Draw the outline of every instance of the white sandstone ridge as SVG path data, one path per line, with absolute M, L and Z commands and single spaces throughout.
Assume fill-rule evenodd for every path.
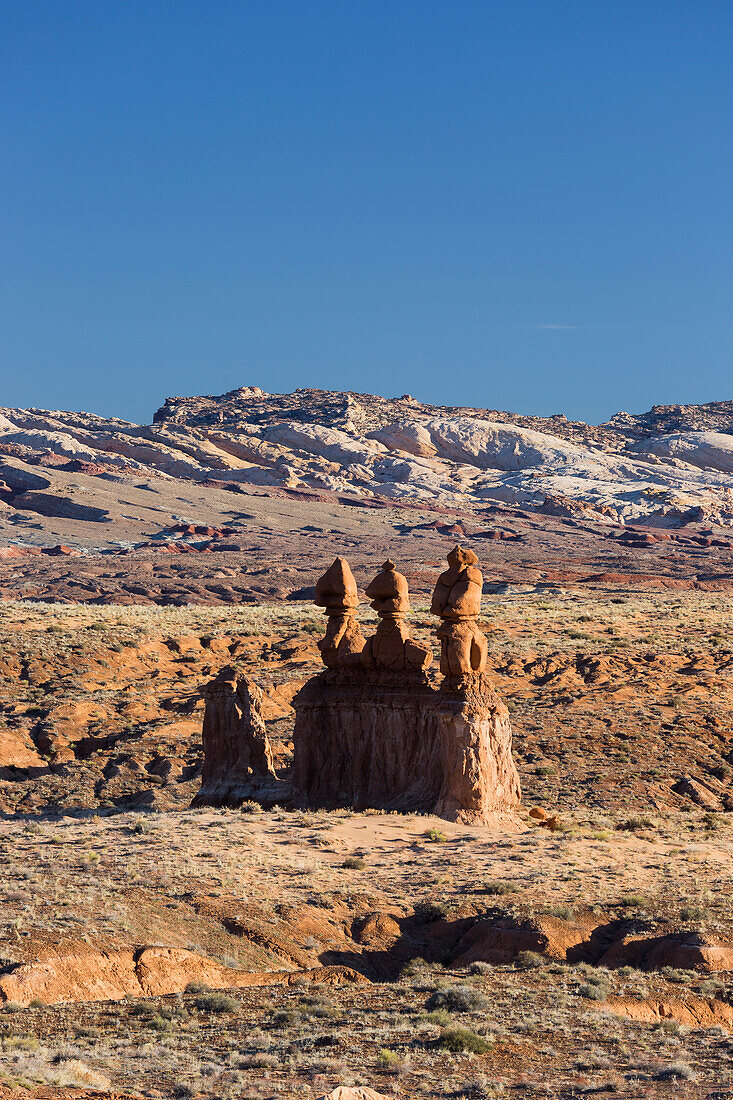
M 699 406 L 658 406 L 639 417 L 621 412 L 605 425 L 591 426 L 559 416 L 540 418 L 489 410 L 441 408 L 423 404 L 408 395 L 395 399 L 359 394 L 312 390 L 272 395 L 252 386 L 216 397 L 171 398 L 156 412 L 153 425 L 137 425 L 122 420 L 75 412 L 7 408 L 0 410 L 0 459 L 14 460 L 11 473 L 16 479 L 21 466 L 59 466 L 132 478 L 143 476 L 319 491 L 472 507 L 498 501 L 587 521 L 642 522 L 663 526 L 703 520 L 733 526 L 733 401 Z

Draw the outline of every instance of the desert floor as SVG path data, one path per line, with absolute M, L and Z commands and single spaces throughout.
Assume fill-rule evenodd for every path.
M 227 663 L 253 676 L 266 690 L 266 714 L 285 795 L 292 751 L 292 694 L 318 667 L 319 614 L 308 604 L 181 608 L 2 604 L 0 756 L 2 903 L 0 926 L 0 1091 L 42 1098 L 78 1090 L 159 1097 L 318 1097 L 341 1084 L 366 1084 L 391 1097 L 733 1097 L 733 792 L 731 599 L 696 592 L 608 593 L 595 597 L 537 593 L 484 600 L 492 679 L 510 709 L 525 805 L 516 820 L 492 829 L 465 827 L 425 816 L 365 811 L 304 812 L 280 806 L 190 810 L 201 767 L 201 685 Z M 431 639 L 435 622 L 418 603 L 411 619 L 417 637 Z M 556 818 L 553 829 L 536 825 L 528 810 L 539 805 Z

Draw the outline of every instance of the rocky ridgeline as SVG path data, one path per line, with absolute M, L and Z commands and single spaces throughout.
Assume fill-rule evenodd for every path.
M 484 409 L 432 406 L 407 395 L 392 399 L 372 395 L 304 389 L 288 394 L 268 394 L 255 387 L 244 387 L 216 397 L 169 398 L 155 414 L 152 425 L 136 425 L 117 419 L 63 411 L 0 409 L 0 515 L 57 515 L 81 523 L 103 523 L 105 511 L 72 497 L 74 486 L 56 482 L 72 476 L 125 483 L 142 477 L 194 483 L 208 490 L 348 494 L 361 500 L 449 505 L 473 510 L 491 504 L 517 506 L 585 522 L 616 523 L 642 522 L 667 528 L 700 521 L 733 525 L 733 401 L 697 406 L 657 406 L 644 415 L 619 414 L 598 427 L 556 416 L 542 418 Z

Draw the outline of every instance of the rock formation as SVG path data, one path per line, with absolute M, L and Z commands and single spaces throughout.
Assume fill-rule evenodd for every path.
M 175 481 L 197 482 L 224 518 L 217 493 L 246 486 L 290 491 L 355 493 L 363 499 L 409 500 L 471 510 L 493 502 L 538 511 L 570 508 L 575 518 L 606 525 L 650 521 L 656 527 L 678 527 L 700 519 L 733 527 L 733 493 L 729 490 L 733 459 L 733 401 L 696 406 L 658 406 L 640 417 L 621 413 L 599 426 L 567 420 L 564 416 L 536 417 L 489 409 L 435 407 L 407 396 L 389 399 L 374 395 L 299 389 L 289 394 L 268 394 L 253 386 L 216 396 L 167 399 L 149 426 L 63 410 L 4 408 L 0 410 L 0 455 L 11 471 L 0 475 L 10 492 L 0 496 L 0 521 L 6 504 L 19 513 L 111 525 L 94 534 L 94 541 L 117 547 L 121 537 L 114 528 L 127 518 L 127 490 L 110 488 L 152 477 L 158 493 L 175 494 Z M 78 502 L 79 486 L 108 505 L 102 512 L 88 501 Z M 48 476 L 28 485 L 39 465 Z M 183 506 L 170 501 L 171 519 Z M 51 491 L 36 493 L 40 481 Z
M 318 642 L 324 664 L 329 668 L 357 662 L 365 644 L 359 624 L 353 612 L 358 603 L 357 585 L 346 559 L 337 556 L 332 565 L 316 584 L 315 605 L 325 608 L 328 619 L 325 637 Z
M 368 640 L 362 651 L 362 663 L 368 667 L 375 667 L 397 671 L 427 669 L 432 662 L 433 655 L 430 649 L 411 640 L 405 617 L 410 608 L 407 582 L 405 577 L 397 571 L 393 562 L 389 559 L 365 591 L 372 602 L 371 607 L 376 610 L 380 618 L 376 634 Z
M 203 732 L 204 760 L 201 789 L 194 800 L 194 805 L 235 805 L 257 793 L 263 794 L 277 782 L 272 753 L 262 714 L 263 693 L 249 677 L 237 675 L 233 667 L 226 667 L 203 690 L 205 705 Z
M 484 673 L 488 649 L 487 639 L 479 629 L 476 621 L 480 611 L 483 577 L 476 564 L 478 560 L 475 554 L 456 545 L 448 555 L 449 569 L 441 574 L 434 590 L 431 607 L 432 613 L 444 619 L 437 632 L 441 642 L 440 672 L 452 682 L 458 682 L 467 676 Z
M 364 644 L 358 664 L 349 653 L 348 659 L 331 661 L 330 623 L 320 649 L 328 669 L 308 681 L 295 699 L 293 797 L 304 805 L 370 807 L 432 812 L 451 820 L 486 824 L 515 809 L 520 801 L 519 779 L 511 756 L 511 732 L 506 709 L 485 678 L 486 640 L 476 625 L 481 595 L 481 577 L 474 554 L 456 547 L 449 556 L 449 568 L 439 579 L 432 607 L 445 619 L 441 630 L 443 683 L 438 691 L 425 674 L 432 658 L 428 649 L 411 641 L 404 617 L 410 605 L 406 581 L 389 560 L 366 591 L 381 618 L 376 634 Z M 331 589 L 333 580 L 322 578 L 316 591 Z M 337 566 L 340 576 L 346 564 L 338 558 L 325 577 Z M 352 620 L 356 603 L 350 605 Z

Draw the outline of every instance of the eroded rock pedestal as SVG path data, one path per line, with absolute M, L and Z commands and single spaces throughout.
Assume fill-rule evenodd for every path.
M 247 676 L 238 676 L 233 668 L 227 666 L 203 690 L 205 705 L 203 732 L 204 759 L 201 788 L 192 805 L 237 805 L 247 799 L 261 797 L 278 785 L 273 756 L 261 711 L 262 693 L 259 687 Z
M 308 681 L 295 698 L 294 758 L 291 785 L 277 778 L 261 710 L 262 695 L 254 682 L 227 667 L 205 688 L 204 763 L 201 789 L 193 805 L 236 805 L 247 799 L 284 803 L 291 799 L 297 805 L 328 808 L 347 807 L 424 812 L 467 823 L 491 824 L 512 813 L 520 804 L 520 785 L 511 752 L 511 731 L 507 710 L 485 675 L 487 640 L 478 626 L 483 581 L 473 552 L 456 547 L 448 557 L 449 568 L 438 578 L 431 610 L 440 617 L 441 678 L 431 678 L 432 649 L 412 639 L 407 617 L 410 608 L 407 581 L 388 560 L 366 590 L 379 621 L 375 635 L 365 640 L 357 617 L 358 591 L 346 559 L 338 557 L 316 585 L 316 603 L 325 610 L 328 627 L 318 646 L 326 668 Z
M 519 807 L 520 784 L 511 754 L 511 731 L 506 708 L 481 674 L 454 690 L 438 690 L 420 673 L 402 674 L 366 669 L 327 670 L 311 679 L 294 699 L 296 718 L 294 739 L 293 798 L 308 806 L 394 809 L 430 813 L 466 823 L 488 824 Z
M 425 812 L 468 823 L 489 824 L 519 807 L 520 787 L 511 752 L 511 731 L 507 710 L 485 677 L 487 643 L 476 622 L 480 607 L 482 579 L 473 553 L 456 547 L 449 556 L 449 569 L 439 577 L 431 610 L 440 617 L 442 685 L 435 687 L 426 673 L 433 659 L 430 650 L 411 641 L 405 618 L 409 605 L 406 580 L 389 561 L 366 591 L 381 619 L 376 635 L 365 642 L 358 655 L 352 651 L 330 661 L 327 669 L 307 682 L 294 701 L 296 716 L 294 736 L 293 799 L 307 806 L 394 809 Z M 353 601 L 348 612 L 354 619 Z

